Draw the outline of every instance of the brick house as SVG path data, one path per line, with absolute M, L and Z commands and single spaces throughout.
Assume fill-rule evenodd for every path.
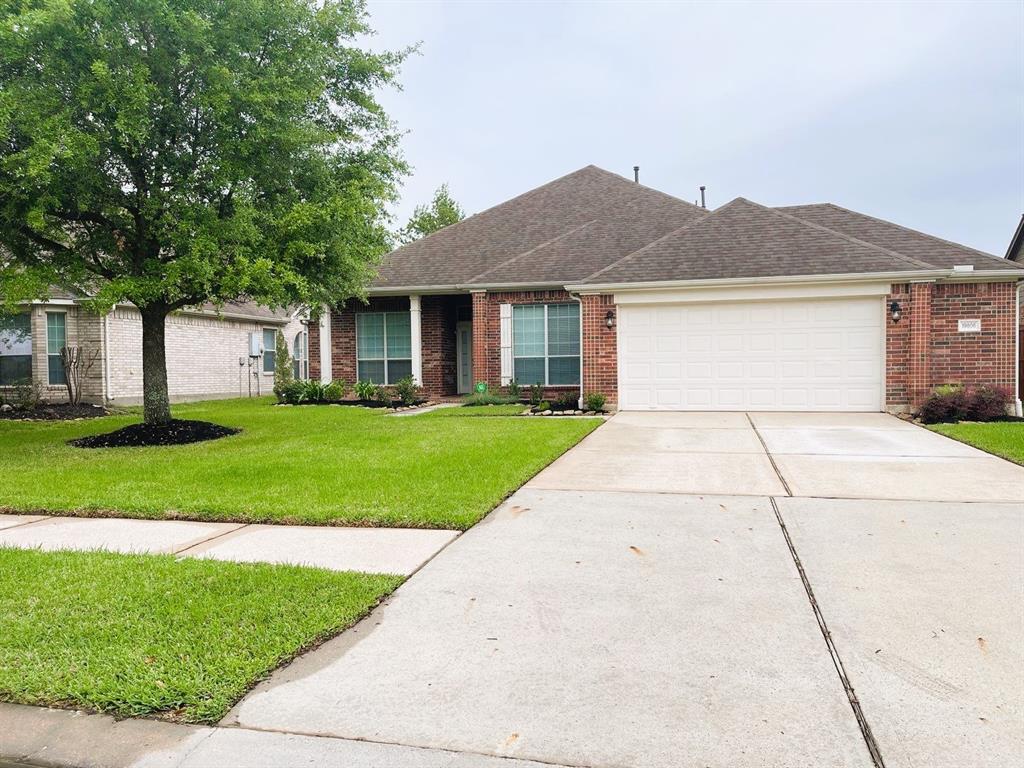
M 24 305 L 22 312 L 0 319 L 0 397 L 11 394 L 18 383 L 35 382 L 45 401 L 58 402 L 68 399 L 59 349 L 66 346 L 81 346 L 86 356 L 95 359 L 82 384 L 83 401 L 100 404 L 128 405 L 142 403 L 142 326 L 140 312 L 130 304 L 118 305 L 104 316 L 90 311 L 71 295 L 54 290 L 47 301 Z M 275 312 L 251 303 L 229 303 L 218 311 L 212 306 L 179 311 L 166 318 L 166 348 L 169 392 L 173 402 L 233 397 L 253 393 L 269 393 L 273 385 L 275 333 L 283 332 L 295 359 L 295 374 L 308 376 L 307 331 L 304 312 Z M 249 355 L 251 335 L 271 352 L 251 359 Z
M 496 389 L 511 383 L 543 385 L 549 397 L 562 391 L 603 393 L 622 410 L 804 410 L 905 411 L 914 409 L 935 386 L 948 383 L 1016 388 L 1017 336 L 1023 265 L 829 204 L 770 208 L 739 198 L 711 212 L 590 165 L 401 248 L 386 256 L 365 302 L 350 301 L 321 316 L 309 333 L 310 376 L 391 383 L 410 373 L 434 397 L 468 393 L 481 380 Z

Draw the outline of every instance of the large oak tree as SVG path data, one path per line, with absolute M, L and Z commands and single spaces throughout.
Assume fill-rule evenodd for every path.
M 360 294 L 390 240 L 383 211 L 404 171 L 393 126 L 374 96 L 380 87 L 392 83 L 405 52 L 370 52 L 363 42 L 369 32 L 363 0 L 0 0 L 0 286 L 5 304 L 40 297 L 53 285 L 87 296 L 96 309 L 128 300 L 141 311 L 143 330 L 144 411 L 147 424 L 170 421 L 164 342 L 166 315 L 185 307 L 247 298 L 275 308 L 301 303 L 317 307 Z

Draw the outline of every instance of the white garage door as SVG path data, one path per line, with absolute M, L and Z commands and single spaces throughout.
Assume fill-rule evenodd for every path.
M 882 328 L 884 313 L 879 298 L 856 298 L 702 304 L 621 305 L 618 314 L 619 374 L 619 407 L 628 410 L 815 410 L 881 411 L 883 355 Z

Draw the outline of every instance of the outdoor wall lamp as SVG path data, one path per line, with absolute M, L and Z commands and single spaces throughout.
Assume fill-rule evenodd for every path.
M 606 313 L 605 320 L 606 328 L 610 329 L 614 327 L 615 323 L 615 314 L 611 309 Z
M 900 305 L 898 301 L 892 301 L 889 307 L 893 323 L 898 323 L 902 316 L 902 310 Z

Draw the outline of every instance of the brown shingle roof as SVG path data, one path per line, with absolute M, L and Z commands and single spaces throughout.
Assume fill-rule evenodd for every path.
M 927 270 L 929 265 L 898 253 L 836 232 L 742 198 L 737 198 L 709 215 L 662 238 L 587 278 L 584 282 L 592 284 L 809 275 L 843 274 Z
M 1019 267 L 1006 259 L 932 236 L 886 221 L 852 211 L 830 203 L 780 207 L 778 210 L 833 230 L 892 250 L 911 257 L 940 269 L 950 269 L 955 266 L 972 265 L 977 269 L 1014 270 Z
M 559 282 L 575 278 L 582 274 L 572 258 L 586 250 L 590 272 L 641 246 L 645 228 L 653 239 L 659 236 L 663 227 L 654 221 L 660 211 L 669 227 L 706 213 L 703 209 L 591 165 L 537 188 L 398 249 L 386 257 L 371 288 L 468 284 L 487 273 L 487 282 Z M 600 222 L 622 219 L 624 211 L 648 208 L 652 212 L 635 231 L 611 235 L 616 226 Z

